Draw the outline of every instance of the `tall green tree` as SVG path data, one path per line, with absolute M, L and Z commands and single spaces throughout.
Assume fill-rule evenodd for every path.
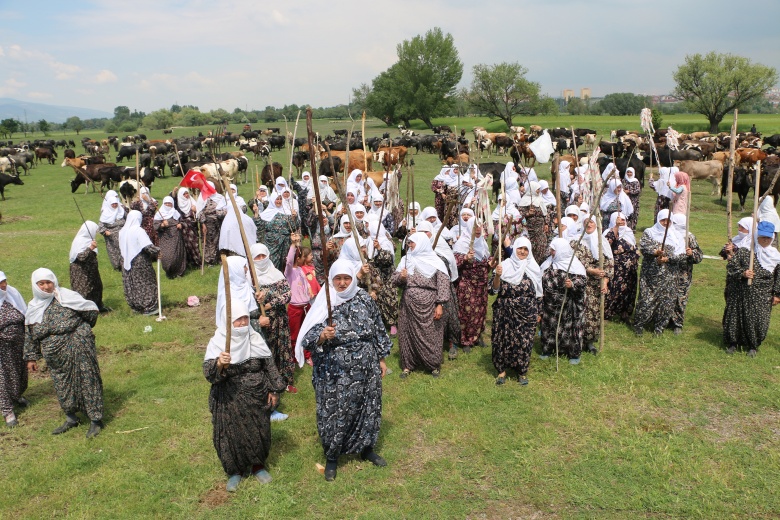
M 513 117 L 525 113 L 531 113 L 533 103 L 539 99 L 540 85 L 525 78 L 528 70 L 517 62 L 511 63 L 504 62 L 495 65 L 478 64 L 473 67 L 473 78 L 471 88 L 469 92 L 469 102 L 478 111 L 504 121 L 509 128 L 513 125 Z
M 13 134 L 20 131 L 20 124 L 17 120 L 10 118 L 0 121 L 0 135 L 3 135 L 5 137 L 12 138 Z
M 81 130 L 84 129 L 84 122 L 77 116 L 72 116 L 67 119 L 65 123 L 65 127 L 75 131 L 79 135 Z
M 48 135 L 48 132 L 50 128 L 50 123 L 45 120 L 46 119 L 42 119 L 37 122 L 38 129 L 44 134 L 44 136 Z
M 117 106 L 114 110 L 114 115 L 113 122 L 118 125 L 130 118 L 130 109 L 126 106 Z
M 372 87 L 366 98 L 366 105 L 370 113 L 384 122 L 390 127 L 400 121 L 409 127 L 410 121 L 414 116 L 414 111 L 399 87 L 397 62 L 387 70 L 379 74 L 372 82 Z
M 722 54 L 711 52 L 706 55 L 696 54 L 686 56 L 685 63 L 679 66 L 672 76 L 676 84 L 674 95 L 684 100 L 691 110 L 704 115 L 710 123 L 710 133 L 718 132 L 718 125 L 726 114 L 762 96 L 778 82 L 778 74 L 775 68 L 752 62 L 747 58 L 730 54 Z
M 619 115 L 638 115 L 644 107 L 648 107 L 651 102 L 648 96 L 636 95 L 632 93 L 612 93 L 606 95 L 600 102 L 600 106 L 602 111 L 614 116 Z

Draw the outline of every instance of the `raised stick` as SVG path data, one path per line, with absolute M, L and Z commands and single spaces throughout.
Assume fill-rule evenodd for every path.
M 727 186 L 727 241 L 731 241 L 732 237 L 732 204 L 733 196 L 732 192 L 733 184 L 733 174 L 735 163 L 735 147 L 738 112 L 737 108 L 734 111 L 734 117 L 731 130 L 729 150 L 729 166 Z
M 229 354 L 231 345 L 231 328 L 232 322 L 231 317 L 232 315 L 230 286 L 228 265 L 227 262 L 227 258 L 225 254 L 221 254 L 222 271 L 224 283 L 226 303 L 226 321 L 225 325 L 226 331 L 226 337 L 225 352 Z M 221 372 L 224 373 L 226 369 L 224 366 Z
M 289 144 L 289 173 L 288 177 L 290 186 L 292 184 L 292 171 L 293 153 L 294 155 L 293 149 L 293 145 L 295 141 L 301 110 L 299 110 L 297 114 L 293 135 L 293 142 Z
M 447 204 L 445 208 L 445 218 L 449 218 L 449 216 L 452 210 L 457 204 L 457 200 L 448 200 Z M 444 223 L 442 223 L 435 237 L 434 241 L 432 245 L 432 250 L 436 248 L 439 238 L 442 233 L 443 229 L 446 227 Z
M 366 153 L 365 134 L 365 130 L 366 114 L 365 109 L 362 114 L 361 135 L 362 143 L 363 147 L 364 163 L 364 172 L 368 171 L 367 170 L 367 158 Z
M 757 161 L 756 166 L 756 177 L 754 191 L 754 204 L 752 216 L 753 219 L 752 228 L 751 244 L 750 251 L 749 270 L 753 271 L 754 265 L 754 255 L 756 239 L 759 193 L 761 174 L 761 161 Z M 748 286 L 752 285 L 753 279 L 748 279 L 747 282 Z

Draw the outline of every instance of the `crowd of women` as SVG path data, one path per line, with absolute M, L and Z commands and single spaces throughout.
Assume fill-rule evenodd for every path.
M 0 404 L 8 425 L 15 425 L 14 405 L 23 406 L 28 373 L 42 356 L 46 360 L 66 421 L 52 433 L 60 434 L 80 424 L 79 410 L 92 422 L 87 437 L 96 436 L 102 426 L 102 385 L 91 327 L 104 307 L 97 261 L 97 233 L 102 234 L 112 267 L 121 271 L 127 304 L 137 313 L 158 312 L 157 283 L 152 263 L 158 259 L 168 277 L 182 276 L 188 266 L 224 263 L 226 274 L 218 280 L 214 335 L 206 350 L 202 373 L 211 384 L 209 403 L 213 425 L 213 443 L 228 478 L 227 490 L 235 491 L 244 476 L 251 473 L 262 483 L 272 480 L 265 464 L 270 448 L 270 422 L 288 417 L 278 410 L 282 393 L 295 394 L 295 366 L 311 365 L 316 404 L 316 421 L 326 460 L 324 478 L 334 480 L 340 455 L 355 454 L 379 467 L 387 464 L 375 451 L 381 420 L 382 384 L 393 336 L 397 336 L 402 380 L 419 371 L 439 378 L 444 364 L 490 342 L 497 386 L 513 379 L 527 386 L 534 339 L 540 335 L 540 359 L 564 356 L 575 366 L 584 352 L 597 355 L 602 319 L 624 321 L 640 336 L 648 328 L 655 334 L 682 333 L 694 266 L 703 260 L 702 250 L 687 225 L 690 202 L 690 178 L 675 168 L 659 168 L 654 224 L 636 238 L 641 188 L 632 167 L 621 173 L 611 164 L 601 173 L 584 160 L 576 167 L 563 160 L 558 167 L 557 198 L 534 170 L 508 163 L 500 177 L 503 190 L 492 212 L 488 200 L 489 182 L 474 164 L 461 173 L 456 166 L 444 166 L 431 182 L 436 204 L 423 208 L 414 200 L 390 206 L 389 179 L 379 186 L 357 169 L 350 173 L 341 195 L 334 192 L 325 176 L 314 181 L 308 172 L 291 185 L 279 176 L 272 187 L 261 186 L 247 204 L 234 189 L 233 198 L 216 192 L 205 198 L 179 186 L 158 206 L 146 189 L 138 200 L 125 207 L 113 191 L 105 197 L 98 225 L 87 220 L 78 232 L 70 252 L 72 290 L 59 287 L 55 274 L 40 268 L 32 276 L 33 299 L 28 306 L 0 272 L 0 336 L 3 340 Z M 728 260 L 723 327 L 728 353 L 744 347 L 753 357 L 767 334 L 772 306 L 780 302 L 780 255 L 773 245 L 780 223 L 770 198 L 756 218 L 739 221 L 739 233 L 720 252 Z M 490 339 L 485 334 L 489 294 L 494 294 Z

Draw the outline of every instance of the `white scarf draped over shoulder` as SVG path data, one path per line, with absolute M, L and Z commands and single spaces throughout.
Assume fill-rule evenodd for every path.
M 679 255 L 684 253 L 686 249 L 684 238 L 674 228 L 670 219 L 669 209 L 664 209 L 659 211 L 656 219 L 656 223 L 651 227 L 644 231 L 651 239 L 660 244 L 664 243 L 664 235 L 666 232 L 666 240 L 665 245 L 672 246 L 674 250 L 674 255 Z M 664 219 L 669 220 L 669 228 L 667 233 L 666 228 L 659 222 Z
M 236 327 L 231 325 L 230 364 L 239 364 L 251 358 L 267 359 L 271 357 L 271 352 L 266 342 L 261 334 L 257 332 L 249 325 L 242 327 Z M 226 324 L 226 306 L 218 320 L 220 324 L 208 344 L 204 358 L 204 361 L 216 359 L 225 349 L 227 335 Z M 239 298 L 231 298 L 231 322 L 245 316 L 249 317 L 250 313 L 245 303 Z
M 636 245 L 636 241 L 634 233 L 632 229 L 624 224 L 618 230 L 619 234 L 618 238 L 623 239 L 635 246 Z M 614 230 L 617 225 L 617 218 L 620 217 L 627 221 L 626 215 L 621 212 L 613 212 L 610 217 L 609 228 L 603 231 L 603 236 L 607 237 L 606 236 L 610 230 Z
M 44 268 L 38 268 L 31 275 L 33 298 L 29 303 L 25 316 L 25 325 L 41 323 L 45 311 L 55 298 L 62 306 L 79 312 L 90 311 L 98 311 L 98 307 L 94 302 L 85 299 L 78 293 L 69 289 L 59 287 L 58 281 L 56 276 L 51 270 Z M 46 293 L 37 286 L 37 283 L 44 280 L 53 282 L 55 287 L 53 293 Z
M 586 270 L 584 266 L 576 257 L 568 239 L 562 238 L 554 238 L 549 247 L 555 253 L 546 259 L 540 267 L 543 272 L 550 268 L 576 275 L 587 276 Z
M 69 257 L 70 263 L 74 263 L 76 260 L 79 254 L 90 247 L 92 241 L 95 241 L 97 236 L 98 225 L 92 221 L 86 221 L 80 228 L 72 242 Z M 98 253 L 98 249 L 96 248 L 93 252 Z
M 9 301 L 7 302 L 23 314 L 26 314 L 27 306 L 22 296 L 18 290 L 10 285 L 6 285 L 6 290 L 0 289 L 0 306 L 2 306 L 4 302 Z M 8 280 L 4 272 L 0 271 L 0 282 Z
M 533 284 L 536 298 L 543 296 L 542 285 L 542 272 L 533 255 L 531 241 L 526 237 L 519 237 L 514 242 L 512 248 L 513 248 L 512 255 L 501 263 L 502 269 L 501 280 L 514 285 L 519 284 L 522 280 L 524 275 L 528 277 Z M 525 247 L 528 251 L 528 256 L 522 260 L 518 258 L 516 253 L 519 247 Z
M 237 298 L 245 303 L 250 313 L 258 309 L 256 300 L 245 271 L 248 267 L 247 260 L 241 256 L 229 256 L 227 260 L 231 298 L 234 302 Z M 220 320 L 224 325 L 225 307 L 226 309 L 225 281 L 221 270 L 220 269 L 216 308 L 216 315 L 215 320 L 218 327 L 220 326 Z
M 426 278 L 431 278 L 438 270 L 448 276 L 450 276 L 448 270 L 444 263 L 433 250 L 430 240 L 427 234 L 423 232 L 416 232 L 408 237 L 407 241 L 415 243 L 414 249 L 409 248 L 405 257 L 398 265 L 396 271 L 407 269 L 409 275 L 417 273 Z
M 146 232 L 141 226 L 142 220 L 142 215 L 140 211 L 132 210 L 128 214 L 125 224 L 119 233 L 119 243 L 121 255 L 123 259 L 123 268 L 129 272 L 133 259 L 147 246 L 153 245 Z

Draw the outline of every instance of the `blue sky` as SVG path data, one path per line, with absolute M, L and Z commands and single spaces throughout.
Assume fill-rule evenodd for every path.
M 556 97 L 565 88 L 591 87 L 593 97 L 619 91 L 661 95 L 673 89 L 672 73 L 688 53 L 731 52 L 780 70 L 780 32 L 776 27 L 777 3 L 767 0 L 751 1 L 747 9 L 719 0 L 705 2 L 609 0 L 583 2 L 570 0 L 528 1 L 395 0 L 391 3 L 348 0 L 333 2 L 270 2 L 237 0 L 201 1 L 37 1 L 32 4 L 0 0 L 0 96 L 51 104 L 87 107 L 110 111 L 119 104 L 147 112 L 177 103 L 198 105 L 202 110 L 280 106 L 291 103 L 328 106 L 347 102 L 352 88 L 369 81 L 396 61 L 396 44 L 437 26 L 453 35 L 465 72 L 460 86 L 469 87 L 474 64 L 517 61 L 529 69 L 528 78 L 541 84 L 543 92 Z

